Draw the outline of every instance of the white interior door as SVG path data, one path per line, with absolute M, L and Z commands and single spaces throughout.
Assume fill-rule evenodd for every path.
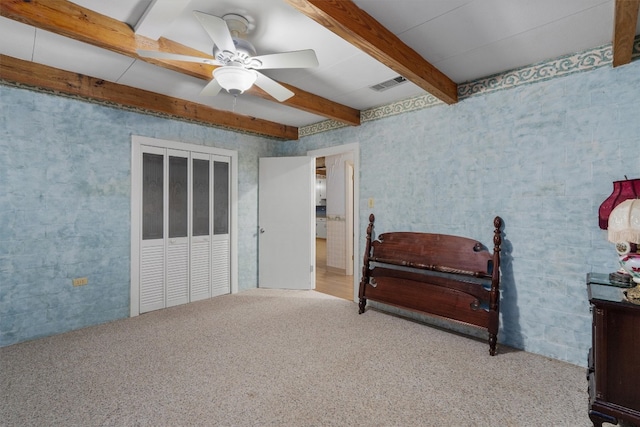
M 314 167 L 315 159 L 311 157 L 282 157 L 278 158 L 260 158 L 259 171 L 259 287 L 264 288 L 293 289 L 315 289 L 314 257 L 315 253 L 314 199 L 315 195 L 314 180 Z

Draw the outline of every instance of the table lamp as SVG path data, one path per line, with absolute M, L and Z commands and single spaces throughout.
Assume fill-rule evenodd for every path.
M 638 244 L 640 244 L 640 199 L 628 199 L 616 206 L 611 213 L 608 220 L 608 240 L 614 244 L 619 257 L 619 263 L 623 271 L 630 276 L 631 280 L 637 285 L 631 289 L 626 294 L 629 301 L 640 304 L 640 253 L 638 253 Z

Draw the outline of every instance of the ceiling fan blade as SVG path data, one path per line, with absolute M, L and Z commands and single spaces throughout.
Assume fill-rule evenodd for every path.
M 271 96 L 280 102 L 282 102 L 294 95 L 294 93 L 280 84 L 274 80 L 259 72 L 256 72 L 257 76 L 256 85 L 262 89 Z
M 222 18 L 197 11 L 193 11 L 194 14 L 208 34 L 216 46 L 222 51 L 226 51 L 234 53 L 236 52 L 236 48 L 230 33 L 226 22 Z
M 295 51 L 257 56 L 252 57 L 252 60 L 257 60 L 261 62 L 261 65 L 257 66 L 251 66 L 248 68 L 261 69 L 273 69 L 278 68 L 282 69 L 287 68 L 306 68 L 317 67 L 319 64 L 315 52 L 311 49 L 307 49 L 305 50 Z
M 219 84 L 217 80 L 213 79 L 206 85 L 200 93 L 200 95 L 205 96 L 214 96 L 218 94 L 221 90 L 222 88 L 220 84 Z
M 141 50 L 137 50 L 137 54 L 142 57 L 159 59 L 172 60 L 176 60 L 188 62 L 202 63 L 212 65 L 224 65 L 213 58 L 205 58 L 193 56 L 183 55 L 164 52 L 156 51 Z

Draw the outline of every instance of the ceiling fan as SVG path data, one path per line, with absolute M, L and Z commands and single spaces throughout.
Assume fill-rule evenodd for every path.
M 150 58 L 174 60 L 202 63 L 219 66 L 213 72 L 213 79 L 202 90 L 201 95 L 215 96 L 223 89 L 235 96 L 241 94 L 255 84 L 275 99 L 281 102 L 291 97 L 294 93 L 279 83 L 256 70 L 294 68 L 306 68 L 319 66 L 315 52 L 311 49 L 256 56 L 255 47 L 243 37 L 247 34 L 249 23 L 245 17 L 237 14 L 226 14 L 222 18 L 194 10 L 195 15 L 214 43 L 213 52 L 213 59 L 154 51 L 142 50 L 136 51 L 140 56 Z

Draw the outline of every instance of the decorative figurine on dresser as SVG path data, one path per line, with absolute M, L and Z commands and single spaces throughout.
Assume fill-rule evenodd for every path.
M 588 273 L 587 278 L 587 288 L 593 316 L 592 327 L 592 347 L 589 352 L 587 373 L 589 398 L 589 416 L 594 426 L 601 427 L 603 422 L 640 427 L 640 253 L 638 247 L 640 238 L 640 179 L 616 182 L 622 186 L 627 187 L 632 194 L 626 199 L 618 200 L 611 206 L 607 216 L 607 227 L 600 227 L 608 230 L 608 240 L 616 245 L 616 250 L 619 256 L 620 270 L 610 274 Z M 599 214 L 602 221 L 602 206 Z M 611 195 L 603 205 L 610 200 Z

